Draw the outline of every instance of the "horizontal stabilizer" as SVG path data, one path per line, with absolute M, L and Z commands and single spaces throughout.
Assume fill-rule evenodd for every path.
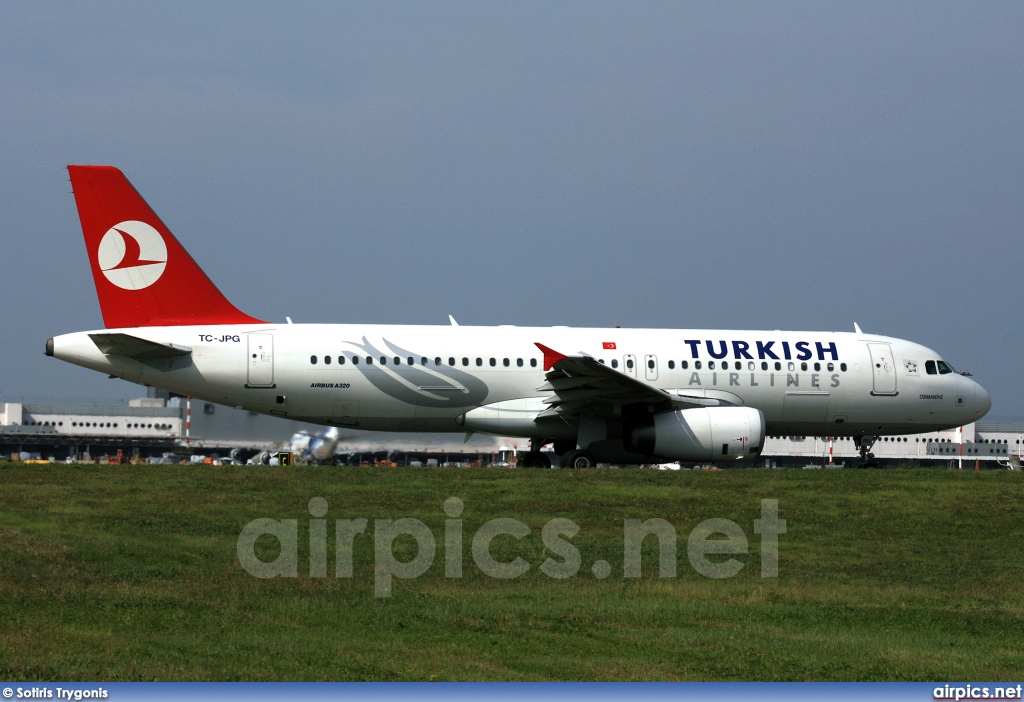
M 148 340 L 122 333 L 97 333 L 89 335 L 100 351 L 106 355 L 117 355 L 139 360 L 148 360 L 170 358 L 192 354 L 191 348 L 169 343 L 162 343 Z

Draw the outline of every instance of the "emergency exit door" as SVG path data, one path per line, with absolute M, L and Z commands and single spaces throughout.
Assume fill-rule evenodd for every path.
M 658 372 L 657 359 L 655 355 L 647 354 L 644 358 L 645 379 L 649 381 L 654 381 L 658 379 Z
M 248 364 L 247 387 L 274 387 L 273 348 L 273 334 L 251 333 L 248 337 L 248 354 L 247 358 Z
M 636 358 L 634 354 L 625 354 L 623 357 L 624 370 L 626 374 L 636 378 L 638 373 L 637 368 Z

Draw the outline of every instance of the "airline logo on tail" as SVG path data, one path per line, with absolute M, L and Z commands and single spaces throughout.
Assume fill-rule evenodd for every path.
M 114 167 L 89 165 L 69 165 L 68 169 L 105 326 L 109 328 L 156 326 L 244 324 L 265 324 L 235 308 L 214 285 L 122 173 Z
M 140 290 L 148 287 L 158 281 L 165 270 L 168 257 L 166 244 L 157 230 L 148 224 L 135 220 L 128 220 L 115 225 L 106 232 L 98 246 L 98 263 L 105 277 L 114 285 L 125 290 Z

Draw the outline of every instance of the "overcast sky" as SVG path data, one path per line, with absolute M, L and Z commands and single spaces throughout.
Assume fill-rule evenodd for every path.
M 326 322 L 437 323 L 542 325 L 837 330 L 863 329 L 929 344 L 956 367 L 969 369 L 994 397 L 991 417 L 1024 415 L 1022 244 L 1024 217 L 1024 3 L 999 3 L 464 3 L 3 3 L 0 8 L 0 390 L 5 398 L 138 397 L 141 388 L 42 356 L 48 336 L 103 326 L 65 168 L 71 162 L 120 167 L 220 288 L 239 308 L 263 319 Z

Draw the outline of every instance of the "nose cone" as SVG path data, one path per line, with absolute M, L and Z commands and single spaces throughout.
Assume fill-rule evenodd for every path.
M 989 412 L 992 404 L 990 396 L 986 390 L 979 384 L 975 383 L 975 409 L 977 416 L 976 418 L 979 419 Z

